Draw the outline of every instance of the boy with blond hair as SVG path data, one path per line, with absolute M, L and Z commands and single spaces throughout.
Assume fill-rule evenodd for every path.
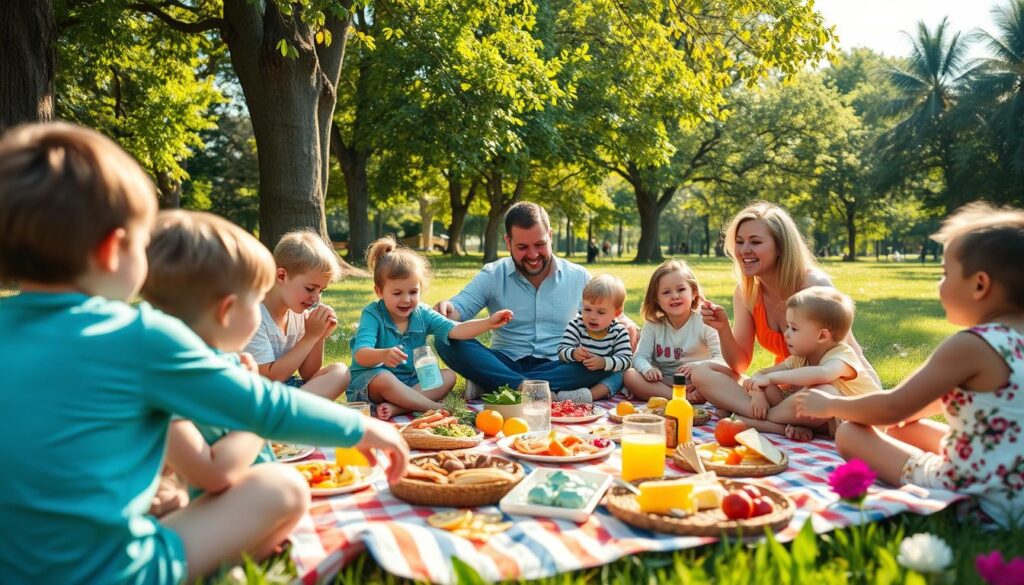
M 271 254 L 259 241 L 229 221 L 209 213 L 180 211 L 160 212 L 147 252 L 149 272 L 141 292 L 144 299 L 159 309 L 182 320 L 217 354 L 232 365 L 257 373 L 257 366 L 250 353 L 239 354 L 259 325 L 261 299 L 274 284 L 274 266 Z M 174 417 L 169 429 L 166 464 L 189 484 L 192 498 L 204 492 L 219 493 L 230 488 L 253 463 L 272 463 L 277 460 L 267 441 L 255 434 L 198 423 Z
M 836 395 L 857 396 L 879 391 L 880 387 L 863 365 L 853 348 L 842 341 L 852 327 L 854 316 L 854 303 L 848 296 L 831 287 L 816 286 L 804 289 L 791 296 L 787 302 L 785 339 L 791 355 L 781 364 L 762 370 L 742 383 L 751 398 L 751 417 L 742 417 L 749 425 L 762 431 L 782 434 L 793 440 L 806 441 L 812 438 L 815 429 L 821 428 L 834 436 L 838 419 L 813 419 L 797 416 L 793 395 L 813 387 Z
M 259 559 L 269 554 L 292 530 L 296 516 L 308 505 L 309 491 L 301 475 L 276 464 L 248 468 L 229 491 L 204 497 L 159 521 L 146 513 L 156 489 L 172 412 L 208 424 L 246 430 L 282 441 L 357 448 L 366 454 L 382 448 L 391 460 L 390 481 L 398 481 L 406 465 L 409 451 L 395 429 L 311 394 L 299 392 L 228 364 L 183 323 L 143 303 L 136 307 L 127 303 L 139 292 L 147 273 L 146 251 L 157 210 L 155 188 L 138 163 L 107 138 L 91 130 L 54 122 L 10 129 L 0 141 L 0 282 L 17 283 L 20 293 L 0 300 L 0 353 L 10 366 L 0 368 L 0 441 L 7 445 L 31 445 L 31 449 L 7 449 L 0 479 L 0 515 L 6 527 L 18 527 L 18 535 L 0 547 L 0 572 L 5 584 L 60 583 L 189 583 L 244 555 Z
M 323 367 L 325 341 L 339 324 L 335 311 L 319 300 L 329 284 L 338 280 L 342 271 L 337 255 L 322 238 L 310 231 L 293 231 L 284 235 L 274 249 L 273 256 L 276 267 L 273 286 L 262 303 L 260 325 L 244 350 L 253 356 L 263 376 L 334 400 L 346 390 L 350 381 L 349 369 L 342 362 Z
M 589 370 L 601 370 L 615 373 L 590 388 L 582 388 L 557 392 L 557 400 L 571 400 L 578 403 L 590 403 L 616 393 L 622 386 L 622 373 L 632 365 L 633 354 L 628 331 L 617 319 L 622 313 L 626 295 L 625 287 L 622 280 L 608 273 L 592 278 L 584 287 L 582 295 L 582 311 L 567 326 L 557 350 L 560 360 L 564 362 L 579 362 Z

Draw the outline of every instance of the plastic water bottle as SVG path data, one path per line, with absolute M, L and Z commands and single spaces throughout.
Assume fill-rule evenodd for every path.
M 429 346 L 424 345 L 413 349 L 413 360 L 421 390 L 425 391 L 433 389 L 441 386 L 443 382 L 437 358 Z
M 551 427 L 551 394 L 548 382 L 540 380 L 525 380 L 521 385 L 523 410 L 523 418 L 527 423 L 530 432 L 537 431 L 549 431 Z

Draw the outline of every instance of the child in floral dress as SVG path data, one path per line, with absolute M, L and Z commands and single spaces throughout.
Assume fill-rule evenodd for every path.
M 857 397 L 839 397 L 812 390 L 797 398 L 797 412 L 803 416 L 839 417 L 849 421 L 839 427 L 836 439 L 841 456 L 866 460 L 885 482 L 895 485 L 913 484 L 932 489 L 947 489 L 977 497 L 982 511 L 1004 527 L 1024 525 L 1024 438 L 1020 429 L 1024 415 L 1024 268 L 1024 210 L 995 208 L 977 202 L 960 210 L 947 220 L 935 239 L 945 244 L 944 275 L 938 291 L 949 322 L 969 327 L 941 343 L 923 367 L 892 391 Z M 942 412 L 948 424 L 927 419 Z

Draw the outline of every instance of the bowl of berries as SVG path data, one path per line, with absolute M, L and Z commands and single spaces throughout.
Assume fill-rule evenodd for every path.
M 570 400 L 564 400 L 562 401 L 553 401 L 551 405 L 551 422 L 565 424 L 580 424 L 594 421 L 606 415 L 607 411 L 603 408 L 589 403 L 581 403 Z

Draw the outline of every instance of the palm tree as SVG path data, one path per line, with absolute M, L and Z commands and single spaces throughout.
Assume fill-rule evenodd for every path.
M 980 60 L 976 78 L 972 84 L 976 100 L 975 111 L 983 113 L 984 120 L 995 139 L 997 152 L 1003 170 L 1010 173 L 1019 196 L 1024 177 L 1024 0 L 1011 0 L 1007 6 L 993 8 L 992 13 L 997 35 L 982 31 L 976 35 L 987 47 L 992 56 Z
M 942 173 L 947 193 L 955 180 L 955 158 L 953 153 L 955 130 L 953 109 L 965 91 L 971 72 L 967 67 L 967 42 L 949 29 L 948 18 L 944 18 L 932 31 L 923 22 L 919 22 L 916 36 L 907 35 L 911 43 L 911 50 L 902 67 L 891 66 L 887 75 L 898 96 L 887 104 L 887 113 L 900 120 L 883 138 L 880 145 L 887 155 L 899 161 L 895 182 L 938 168 Z

